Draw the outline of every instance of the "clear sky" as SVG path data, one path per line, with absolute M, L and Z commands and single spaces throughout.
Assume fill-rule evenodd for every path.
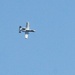
M 75 0 L 0 0 L 0 75 L 75 75 Z M 30 27 L 31 29 L 35 29 L 37 31 L 34 33 L 30 33 L 29 35 L 29 39 L 26 40 L 24 37 L 24 33 L 19 34 L 18 28 L 21 24 L 21 26 L 25 26 L 25 24 L 28 20 L 30 23 Z

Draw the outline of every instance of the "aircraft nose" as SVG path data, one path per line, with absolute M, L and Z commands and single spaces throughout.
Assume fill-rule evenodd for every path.
M 36 31 L 35 29 L 34 32 Z

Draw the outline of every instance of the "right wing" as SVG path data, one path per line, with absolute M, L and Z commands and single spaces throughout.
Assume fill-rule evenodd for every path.
M 26 30 L 29 30 L 30 29 L 29 22 L 27 22 L 26 25 Z

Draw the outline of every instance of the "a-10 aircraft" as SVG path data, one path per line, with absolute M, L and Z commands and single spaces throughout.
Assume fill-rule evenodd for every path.
M 19 33 L 24 32 L 25 32 L 25 39 L 28 39 L 28 36 L 29 32 L 35 32 L 35 30 L 30 29 L 30 27 L 29 22 L 26 22 L 26 27 L 23 27 L 19 26 Z

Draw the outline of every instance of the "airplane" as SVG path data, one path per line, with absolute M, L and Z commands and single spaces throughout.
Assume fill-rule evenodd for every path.
M 19 26 L 19 33 L 24 32 L 25 32 L 25 39 L 28 39 L 28 36 L 29 32 L 35 32 L 35 30 L 30 29 L 30 25 L 29 22 L 26 22 L 26 27 Z

